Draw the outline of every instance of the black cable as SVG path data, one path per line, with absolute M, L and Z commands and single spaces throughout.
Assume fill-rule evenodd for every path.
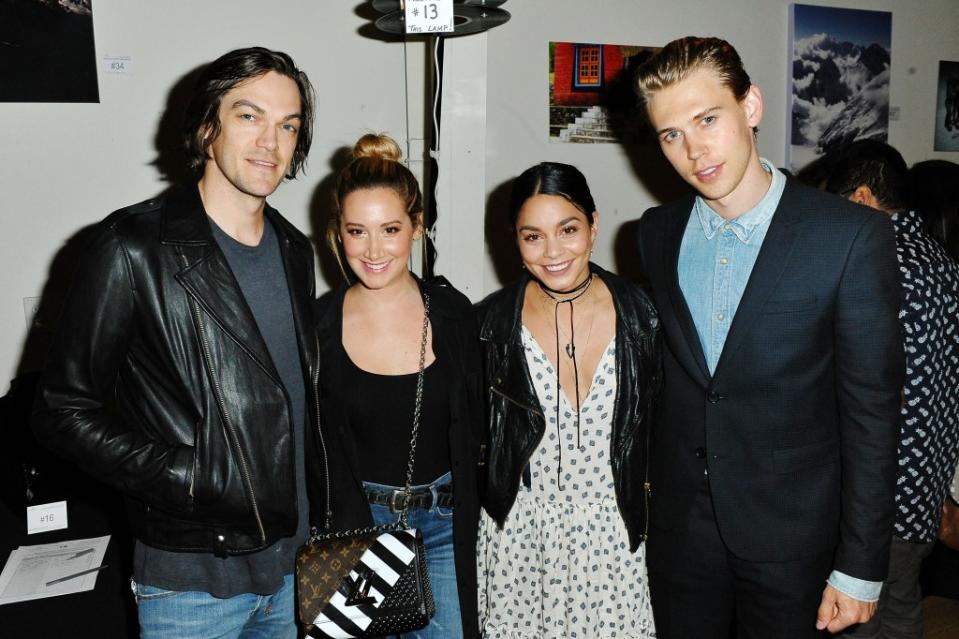
M 561 388 L 560 381 L 560 345 L 558 323 L 558 309 L 560 304 L 569 303 L 570 307 L 570 342 L 567 346 L 566 351 L 567 356 L 572 360 L 574 372 L 574 382 L 576 397 L 576 416 L 577 448 L 581 448 L 580 421 L 580 398 L 577 361 L 574 335 L 573 308 L 573 302 L 586 294 L 593 279 L 593 274 L 591 273 L 582 283 L 566 291 L 562 291 L 551 289 L 537 280 L 538 285 L 543 293 L 554 301 L 554 321 L 556 364 L 556 427 L 559 452 L 557 471 L 558 488 L 562 491 L 562 481 L 561 474 L 563 442 L 560 431 Z M 560 300 L 554 294 L 570 294 L 575 293 L 572 297 Z

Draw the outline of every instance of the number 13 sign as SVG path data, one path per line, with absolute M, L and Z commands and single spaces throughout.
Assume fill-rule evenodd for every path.
M 405 0 L 405 14 L 406 34 L 454 32 L 453 0 Z

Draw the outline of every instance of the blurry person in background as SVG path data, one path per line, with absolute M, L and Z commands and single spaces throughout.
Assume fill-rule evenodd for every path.
M 953 258 L 959 260 L 959 164 L 944 160 L 928 160 L 914 164 L 910 170 L 910 192 L 914 208 L 920 215 L 923 221 L 923 229 L 943 244 Z
M 903 296 L 899 311 L 906 362 L 906 376 L 899 424 L 898 467 L 895 531 L 891 547 L 889 574 L 884 583 L 875 617 L 848 633 L 858 638 L 883 639 L 922 639 L 922 615 L 919 576 L 922 560 L 931 553 L 939 529 L 943 503 L 947 498 L 959 455 L 959 265 L 924 228 L 923 217 L 910 206 L 910 174 L 900 153 L 888 144 L 872 140 L 859 140 L 837 152 L 825 189 L 891 218 L 896 234 L 896 248 Z

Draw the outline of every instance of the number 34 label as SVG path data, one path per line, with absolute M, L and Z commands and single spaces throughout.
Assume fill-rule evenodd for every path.
M 406 32 L 409 34 L 450 32 L 454 31 L 453 0 L 405 0 L 405 16 Z

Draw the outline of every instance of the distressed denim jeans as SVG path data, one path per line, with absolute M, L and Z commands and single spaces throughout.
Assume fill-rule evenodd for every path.
M 282 588 L 272 595 L 242 594 L 222 600 L 204 592 L 167 590 L 143 584 L 132 583 L 137 603 L 141 635 L 141 639 L 297 639 L 294 606 L 294 583 L 292 574 L 285 576 Z

